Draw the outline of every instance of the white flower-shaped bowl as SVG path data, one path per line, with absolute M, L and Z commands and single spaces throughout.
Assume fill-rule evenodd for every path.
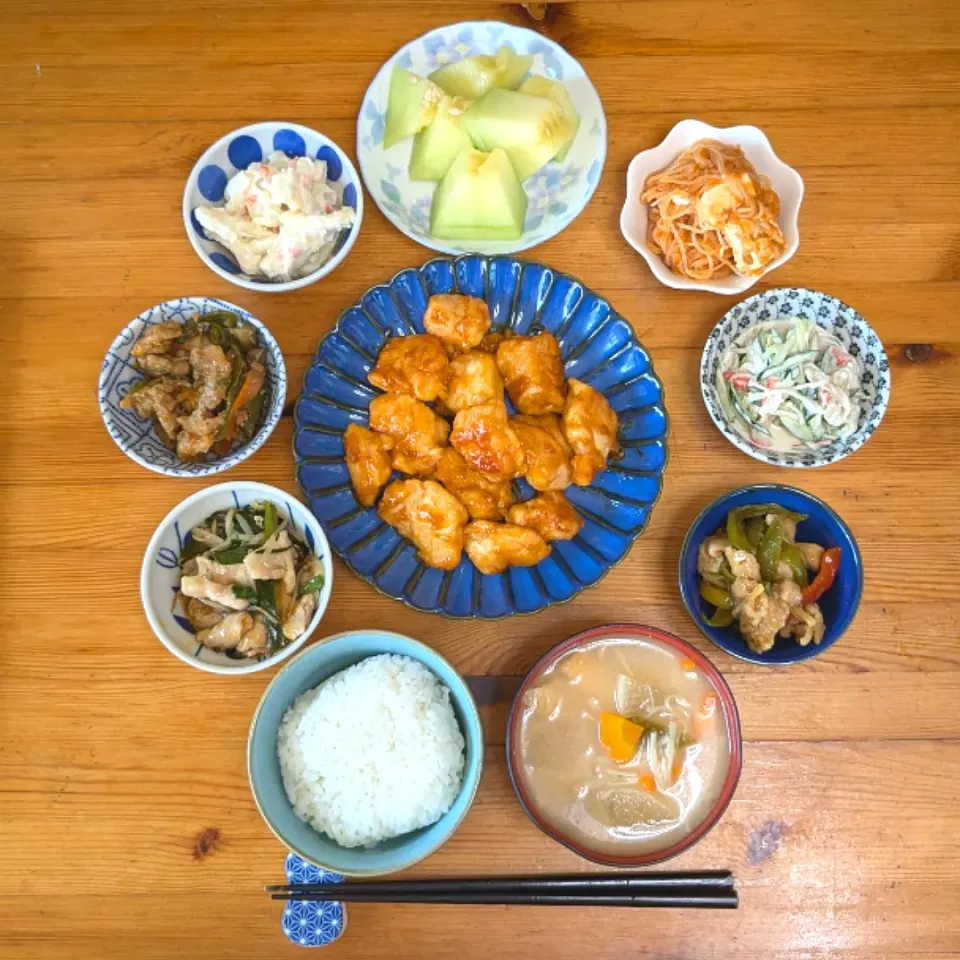
M 621 231 L 629 244 L 643 257 L 658 280 L 669 287 L 730 295 L 743 293 L 755 284 L 757 280 L 774 270 L 792 257 L 799 246 L 799 214 L 805 185 L 799 174 L 777 157 L 766 135 L 756 127 L 744 125 L 727 128 L 717 128 L 697 120 L 687 119 L 676 124 L 664 140 L 657 146 L 637 154 L 630 163 L 627 174 L 627 193 L 620 220 Z M 675 274 L 648 245 L 648 208 L 640 199 L 647 177 L 666 167 L 683 151 L 701 139 L 713 139 L 742 148 L 746 156 L 759 173 L 768 177 L 780 200 L 779 224 L 786 240 L 786 248 L 781 256 L 772 262 L 760 276 L 728 276 L 709 281 L 695 281 Z
M 302 288 L 328 275 L 342 263 L 355 243 L 363 218 L 363 195 L 359 176 L 346 152 L 323 134 L 300 124 L 268 121 L 252 124 L 235 130 L 222 137 L 207 149 L 194 166 L 186 182 L 182 206 L 183 219 L 188 238 L 199 257 L 218 276 L 240 287 L 266 293 L 279 293 Z M 314 271 L 289 281 L 275 282 L 265 277 L 248 275 L 242 271 L 232 253 L 207 235 L 193 213 L 199 205 L 223 206 L 224 191 L 228 182 L 236 173 L 261 160 L 277 149 L 291 157 L 306 156 L 327 162 L 327 179 L 343 206 L 353 208 L 356 215 L 351 227 L 340 232 L 329 259 Z
M 328 541 L 320 524 L 303 504 L 281 489 L 252 481 L 238 481 L 219 484 L 200 491 L 185 499 L 162 520 L 147 547 L 141 569 L 141 597 L 148 622 L 161 643 L 179 659 L 191 666 L 210 673 L 234 675 L 254 673 L 272 667 L 288 658 L 304 645 L 321 621 L 329 601 L 333 580 L 333 569 Z M 255 500 L 270 500 L 278 507 L 278 515 L 286 519 L 293 533 L 301 538 L 321 561 L 324 577 L 324 585 L 318 596 L 317 610 L 303 634 L 267 658 L 258 661 L 234 660 L 224 654 L 204 647 L 196 641 L 194 629 L 180 611 L 178 600 L 180 577 L 178 558 L 191 529 L 219 510 L 246 505 Z

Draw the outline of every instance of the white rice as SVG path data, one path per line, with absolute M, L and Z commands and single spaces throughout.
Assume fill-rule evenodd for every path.
M 284 715 L 278 734 L 278 754 L 285 790 L 297 816 L 344 847 L 371 845 L 434 823 L 449 810 L 459 793 L 464 767 L 464 740 L 451 705 L 449 689 L 419 661 L 403 656 L 386 654 L 370 657 L 337 674 L 297 698 Z

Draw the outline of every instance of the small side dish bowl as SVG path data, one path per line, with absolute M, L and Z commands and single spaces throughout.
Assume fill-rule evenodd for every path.
M 630 163 L 627 173 L 627 192 L 620 219 L 621 230 L 625 239 L 645 260 L 656 278 L 665 285 L 677 289 L 697 290 L 729 295 L 743 293 L 760 279 L 790 259 L 799 247 L 799 213 L 804 191 L 804 182 L 797 172 L 778 158 L 766 136 L 759 128 L 746 125 L 727 128 L 717 128 L 697 120 L 687 119 L 676 124 L 659 146 L 638 153 Z M 697 281 L 675 274 L 648 244 L 648 207 L 640 200 L 647 178 L 652 174 L 665 168 L 682 152 L 701 139 L 714 139 L 733 146 L 739 146 L 758 172 L 769 179 L 780 200 L 779 224 L 786 240 L 786 248 L 781 256 L 770 263 L 761 275 L 755 276 L 732 275 L 708 281 Z
M 671 634 L 650 626 L 635 624 L 610 624 L 589 629 L 567 639 L 544 654 L 526 675 L 515 696 L 507 723 L 506 744 L 507 766 L 517 798 L 530 820 L 547 835 L 587 860 L 610 866 L 638 868 L 661 862 L 685 852 L 705 836 L 718 822 L 732 799 L 738 783 L 742 766 L 742 740 L 738 713 L 733 695 L 722 675 L 707 657 L 690 644 Z M 587 848 L 562 829 L 548 821 L 525 784 L 522 768 L 520 741 L 527 694 L 558 660 L 603 640 L 636 641 L 653 646 L 675 658 L 680 658 L 681 669 L 701 675 L 715 698 L 715 715 L 723 719 L 728 751 L 716 798 L 699 821 L 691 825 L 686 834 L 667 845 L 645 851 L 618 856 Z
M 769 666 L 780 666 L 800 662 L 822 654 L 840 638 L 851 624 L 858 610 L 863 590 L 863 567 L 858 545 L 848 526 L 830 506 L 807 492 L 781 484 L 757 484 L 736 489 L 719 497 L 702 510 L 691 526 L 682 545 L 679 569 L 679 587 L 686 609 L 700 631 L 711 641 L 730 655 L 749 662 Z M 743 505 L 773 503 L 808 517 L 798 525 L 797 541 L 813 542 L 826 547 L 841 547 L 841 557 L 835 581 L 818 602 L 824 616 L 825 634 L 820 644 L 799 645 L 794 638 L 777 638 L 773 649 L 758 655 L 746 643 L 735 623 L 726 627 L 712 627 L 705 622 L 714 608 L 701 598 L 699 591 L 700 579 L 697 567 L 699 545 L 724 525 L 728 511 Z
M 285 404 L 287 382 L 285 365 L 279 345 L 264 325 L 247 311 L 226 301 L 208 297 L 183 297 L 153 306 L 128 323 L 110 346 L 101 369 L 98 390 L 99 405 L 107 431 L 125 454 L 146 468 L 166 476 L 201 477 L 221 473 L 244 461 L 264 445 L 279 421 Z M 261 426 L 251 439 L 224 456 L 208 460 L 187 461 L 182 459 L 161 441 L 152 422 L 141 417 L 133 410 L 123 409 L 120 404 L 130 390 L 146 376 L 131 363 L 131 351 L 137 341 L 149 327 L 165 322 L 186 323 L 193 315 L 231 311 L 256 328 L 260 345 L 266 349 L 265 411 Z
M 305 287 L 328 275 L 342 263 L 355 243 L 363 218 L 363 195 L 359 176 L 346 152 L 322 133 L 296 123 L 267 121 L 239 128 L 223 136 L 206 150 L 191 170 L 185 186 L 182 207 L 184 225 L 191 244 L 202 261 L 218 276 L 238 286 L 259 292 L 280 293 Z M 264 276 L 251 276 L 242 271 L 232 253 L 208 236 L 197 220 L 194 211 L 201 205 L 222 205 L 227 183 L 237 172 L 279 150 L 291 157 L 306 156 L 327 162 L 327 181 L 343 206 L 353 208 L 356 215 L 352 226 L 340 232 L 328 261 L 303 277 L 276 283 Z
M 433 853 L 452 836 L 468 812 L 478 789 L 483 761 L 483 736 L 478 710 L 465 681 L 445 659 L 425 645 L 407 637 L 387 631 L 358 630 L 329 637 L 313 645 L 285 665 L 267 687 L 254 714 L 249 733 L 247 755 L 249 781 L 256 804 L 268 827 L 286 847 L 307 861 L 327 870 L 348 876 L 374 877 L 406 869 Z M 284 715 L 296 698 L 335 674 L 367 658 L 380 654 L 398 654 L 421 662 L 449 689 L 452 707 L 465 742 L 464 776 L 456 799 L 447 813 L 431 825 L 368 847 L 344 848 L 296 816 L 283 785 L 278 755 L 278 732 Z
M 329 601 L 333 582 L 333 569 L 330 550 L 323 528 L 304 505 L 281 489 L 257 482 L 238 481 L 219 484 L 197 492 L 180 503 L 162 520 L 146 548 L 142 565 L 140 582 L 141 598 L 148 622 L 161 643 L 179 659 L 193 667 L 210 673 L 234 675 L 255 673 L 272 667 L 288 658 L 305 644 L 322 619 Z M 320 561 L 323 569 L 324 583 L 318 595 L 317 608 L 304 633 L 270 656 L 258 661 L 234 660 L 224 654 L 204 647 L 196 641 L 194 628 L 178 610 L 180 571 L 178 559 L 191 529 L 219 510 L 242 507 L 255 500 L 271 500 L 278 509 L 278 515 L 286 519 L 291 530 L 303 540 Z
M 881 341 L 863 317 L 851 307 L 831 295 L 807 289 L 793 287 L 772 289 L 753 295 L 729 310 L 708 336 L 701 360 L 700 377 L 703 398 L 713 422 L 728 440 L 747 455 L 772 465 L 803 468 L 828 465 L 849 456 L 867 441 L 879 425 L 889 401 L 891 386 L 890 367 Z M 736 339 L 757 324 L 799 317 L 810 320 L 837 338 L 850 355 L 857 358 L 862 367 L 859 397 L 859 419 L 856 431 L 848 437 L 823 447 L 784 451 L 759 446 L 727 416 L 719 399 L 717 381 L 721 375 L 724 355 Z
M 582 65 L 557 43 L 535 31 L 496 21 L 482 22 L 462 22 L 441 27 L 407 43 L 383 64 L 365 93 L 357 124 L 357 155 L 366 188 L 384 215 L 395 227 L 416 242 L 441 253 L 456 254 L 476 252 L 492 255 L 517 253 L 537 245 L 560 233 L 579 216 L 595 192 L 606 159 L 607 125 L 601 99 Z M 430 232 L 430 212 L 435 183 L 410 179 L 408 170 L 413 142 L 410 138 L 385 150 L 383 142 L 391 75 L 395 65 L 424 76 L 446 65 L 469 56 L 495 53 L 502 44 L 510 47 L 517 53 L 535 56 L 531 74 L 563 82 L 580 117 L 580 127 L 567 157 L 561 162 L 551 161 L 522 184 L 529 201 L 522 235 L 516 240 L 458 241 L 433 238 Z

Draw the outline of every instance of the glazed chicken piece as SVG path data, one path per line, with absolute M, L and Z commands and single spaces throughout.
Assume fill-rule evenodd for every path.
M 227 584 L 239 584 L 245 586 L 252 586 L 252 581 L 246 567 L 243 563 L 221 564 L 205 556 L 195 557 L 196 573 L 216 583 Z
M 435 401 L 442 390 L 447 376 L 448 357 L 442 342 L 435 336 L 425 334 L 390 338 L 381 350 L 375 366 L 368 375 L 369 383 L 390 393 L 408 394 L 422 401 Z
M 526 479 L 537 491 L 562 490 L 569 486 L 572 480 L 571 456 L 572 452 L 563 434 L 560 419 L 554 413 L 541 416 L 520 415 L 510 418 L 510 423 L 516 432 L 523 448 L 526 464 Z
M 619 423 L 617 416 L 601 393 L 577 379 L 571 378 L 568 382 L 568 393 L 563 413 L 563 427 L 565 435 L 574 452 L 572 463 L 574 485 L 589 486 L 596 474 L 606 468 L 608 456 L 619 454 L 621 449 L 617 438 Z
M 751 552 L 728 545 L 724 548 L 723 553 L 735 578 L 756 581 L 760 581 L 760 570 L 757 558 Z
M 451 427 L 423 403 L 408 395 L 402 394 L 385 394 L 372 399 L 369 408 L 369 423 L 372 430 L 388 435 L 394 442 L 394 467 L 409 473 L 423 471 L 405 470 L 396 462 L 398 455 L 414 459 L 431 470 L 436 464 L 442 447 L 446 446 Z
M 199 405 L 189 416 L 180 417 L 177 422 L 181 431 L 177 434 L 176 443 L 177 455 L 182 459 L 193 459 L 207 453 L 213 445 L 226 420 L 226 414 L 222 413 L 214 416 L 210 415 Z
M 499 346 L 496 353 L 496 361 L 510 397 L 519 414 L 540 415 L 548 413 L 561 413 L 564 409 L 566 390 L 562 358 L 557 340 L 549 332 L 545 331 L 533 337 L 520 337 L 504 340 Z
M 460 501 L 436 481 L 410 479 L 391 482 L 386 489 L 378 509 L 379 516 L 402 536 L 412 541 L 421 560 L 430 567 L 452 571 L 460 561 L 464 540 L 464 527 L 469 519 L 467 511 Z
M 450 353 L 464 352 L 478 346 L 491 326 L 489 310 L 485 301 L 474 297 L 452 294 L 440 294 L 430 297 L 423 320 L 426 331 L 440 338 Z
M 468 524 L 464 532 L 464 545 L 468 556 L 481 573 L 487 575 L 499 574 L 511 566 L 533 566 L 549 555 L 551 548 L 535 530 L 512 524 L 501 524 L 478 520 Z
M 197 631 L 214 626 L 223 618 L 223 612 L 196 598 L 188 598 L 183 605 L 187 619 Z
M 490 330 L 485 334 L 479 345 L 479 349 L 484 352 L 495 354 L 500 344 L 510 336 L 504 331 L 499 330 L 495 331 Z
M 242 637 L 235 649 L 237 653 L 249 658 L 257 658 L 267 655 L 271 648 L 265 625 L 260 617 L 254 617 L 253 626 Z
M 234 366 L 221 347 L 211 342 L 192 348 L 190 352 L 190 361 L 194 374 L 194 384 L 198 390 L 197 404 L 200 410 L 210 411 L 218 407 L 225 399 Z
M 503 402 L 503 384 L 493 356 L 477 349 L 453 357 L 449 363 L 448 380 L 441 398 L 447 410 L 454 414 L 465 408 L 492 402 Z
M 513 494 L 510 481 L 492 479 L 470 466 L 454 448 L 448 447 L 443 450 L 436 466 L 436 479 L 462 502 L 473 520 L 503 520 L 513 501 Z
M 519 503 L 510 508 L 507 517 L 509 523 L 535 530 L 546 541 L 567 540 L 572 539 L 582 528 L 584 521 L 563 494 L 557 491 L 548 491 L 530 500 Z
M 450 442 L 469 464 L 484 473 L 498 479 L 511 479 L 522 475 L 525 468 L 523 448 L 516 433 L 510 424 L 505 405 L 494 402 L 464 409 L 455 416 Z
M 180 323 L 171 321 L 148 326 L 131 349 L 131 356 L 138 360 L 154 354 L 165 354 L 170 346 L 180 335 L 184 330 Z
M 353 489 L 358 500 L 364 506 L 373 506 L 381 490 L 389 479 L 392 469 L 390 452 L 394 446 L 394 440 L 386 435 L 377 433 L 357 424 L 350 424 L 344 434 L 345 458 Z

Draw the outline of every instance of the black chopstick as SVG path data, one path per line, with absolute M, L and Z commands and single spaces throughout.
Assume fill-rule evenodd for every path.
M 445 878 L 425 880 L 351 882 L 345 885 L 313 884 L 279 884 L 266 886 L 265 891 L 273 893 L 328 893 L 332 890 L 355 890 L 371 896 L 381 893 L 406 892 L 410 893 L 439 894 L 450 892 L 486 892 L 519 893 L 536 891 L 544 893 L 565 893 L 594 891 L 609 894 L 645 893 L 681 889 L 685 892 L 704 891 L 722 892 L 733 889 L 734 879 L 730 871 L 704 871 L 685 873 L 646 873 L 589 875 L 585 874 L 468 878 Z
M 551 906 L 594 906 L 640 908 L 646 907 L 734 909 L 738 908 L 738 896 L 735 890 L 686 894 L 681 891 L 644 894 L 608 894 L 585 892 L 575 893 L 503 892 L 495 890 L 488 891 L 433 893 L 398 891 L 371 894 L 363 892 L 362 885 L 328 885 L 327 890 L 304 893 L 272 893 L 273 900 L 332 901 L 371 903 L 476 904 Z

